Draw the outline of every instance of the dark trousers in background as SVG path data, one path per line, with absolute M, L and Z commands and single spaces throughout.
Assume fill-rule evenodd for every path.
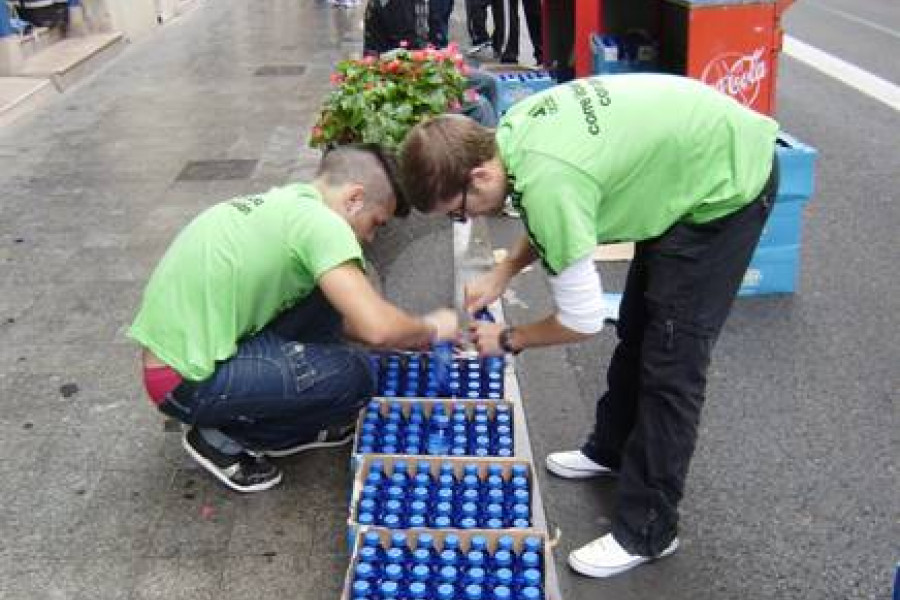
M 520 34 L 519 19 L 519 6 L 520 0 L 492 0 L 491 6 L 494 23 L 494 32 L 492 38 L 492 42 L 494 49 L 499 56 L 502 62 L 517 62 L 519 57 L 519 40 Z M 540 0 L 521 0 L 529 33 L 534 49 L 534 57 L 537 63 L 541 63 L 543 59 L 541 31 L 541 7 Z
M 454 0 L 430 0 L 429 5 L 429 42 L 437 48 L 443 48 L 447 46 L 449 42 L 449 23 L 453 9 Z
M 597 402 L 595 429 L 581 451 L 597 462 L 619 471 L 618 505 L 611 529 L 617 541 L 631 553 L 655 557 L 666 548 L 677 534 L 678 508 L 695 443 L 707 382 L 707 372 L 712 350 L 728 314 L 774 201 L 778 178 L 776 166 L 758 199 L 735 213 L 702 225 L 678 224 L 658 238 L 637 244 L 621 303 L 617 332 L 619 340 L 607 373 L 608 390 Z
M 218 363 L 214 375 L 201 382 L 183 381 L 160 406 L 161 411 L 182 422 L 199 428 L 207 442 L 230 455 L 243 450 L 269 450 L 287 448 L 312 440 L 324 427 L 351 423 L 374 392 L 374 385 L 366 354 L 341 340 L 341 318 L 317 289 L 310 297 L 286 311 L 260 332 L 239 343 L 237 353 L 229 359 Z
M 488 12 L 488 8 L 492 4 L 491 0 L 466 0 L 465 6 L 466 10 L 467 26 L 467 30 L 472 46 L 484 44 L 491 41 L 491 36 L 488 32 L 486 27 Z

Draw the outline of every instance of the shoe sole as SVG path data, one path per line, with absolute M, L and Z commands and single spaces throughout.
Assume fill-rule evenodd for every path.
M 325 448 L 332 448 L 346 445 L 354 440 L 354 433 L 351 432 L 348 436 L 339 440 L 327 442 L 313 442 L 292 448 L 277 450 L 267 450 L 261 452 L 261 455 L 272 458 L 280 458 L 294 455 L 306 451 Z
M 569 554 L 568 559 L 568 563 L 571 568 L 582 575 L 595 578 L 608 578 L 622 573 L 641 565 L 667 557 L 676 551 L 679 545 L 677 537 L 660 555 L 654 558 L 642 558 L 625 565 L 613 568 L 605 567 L 599 567 L 582 562 L 574 556 L 574 552 Z
M 282 480 L 282 473 L 279 471 L 276 478 L 269 481 L 251 486 L 239 486 L 228 478 L 217 466 L 194 449 L 188 442 L 186 436 L 182 436 L 182 445 L 186 452 L 200 465 L 222 483 L 231 489 L 243 493 L 249 493 L 267 490 L 279 484 Z
M 544 463 L 548 471 L 557 476 L 567 479 L 586 479 L 600 477 L 614 477 L 617 475 L 609 469 L 600 471 L 593 469 L 577 469 L 565 466 L 549 459 L 549 456 Z

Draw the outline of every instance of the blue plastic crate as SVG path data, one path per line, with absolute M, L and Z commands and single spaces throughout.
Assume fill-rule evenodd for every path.
M 748 296 L 787 293 L 792 293 L 796 290 L 799 272 L 800 246 L 796 245 L 776 246 L 778 247 L 757 248 L 739 289 L 739 295 Z
M 613 74 L 654 71 L 657 65 L 658 47 L 657 43 L 649 39 L 633 38 L 624 41 L 622 37 L 615 35 L 602 35 L 592 34 L 590 41 L 592 56 L 592 74 Z
M 776 201 L 773 210 L 763 230 L 759 243 L 757 248 L 766 248 L 781 247 L 801 244 L 801 229 L 803 210 L 805 203 L 796 201 Z
M 547 71 L 530 71 L 526 72 L 505 72 L 496 74 L 497 86 L 497 113 L 502 114 L 509 110 L 516 102 L 533 94 L 553 87 L 556 82 Z
M 817 155 L 816 150 L 784 132 L 780 132 L 777 139 L 776 152 L 780 170 L 780 182 L 777 194 L 777 202 L 791 199 L 805 201 L 812 196 L 814 189 L 814 165 Z

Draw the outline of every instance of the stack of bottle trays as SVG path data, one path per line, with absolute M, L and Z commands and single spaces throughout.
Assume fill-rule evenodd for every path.
M 377 525 L 389 529 L 431 528 L 442 529 L 527 529 L 533 526 L 533 476 L 529 462 L 515 459 L 487 459 L 417 458 L 409 460 L 401 457 L 368 456 L 364 458 L 356 475 L 351 503 L 350 522 L 351 540 L 359 526 Z
M 513 414 L 512 404 L 501 400 L 488 402 L 424 400 L 374 399 L 361 414 L 358 421 L 355 454 L 382 454 L 491 457 L 511 457 L 515 455 Z
M 442 366 L 433 352 L 409 353 L 374 353 L 370 355 L 370 364 L 376 379 L 376 395 L 387 397 L 458 398 L 498 400 L 504 398 L 504 373 L 505 363 L 503 357 L 454 356 L 444 375 L 441 371 Z
M 460 532 L 426 531 L 394 532 L 378 528 L 370 528 L 360 532 L 356 542 L 342 598 L 356 600 L 540 600 L 545 598 L 545 566 L 547 562 L 547 544 L 544 536 L 535 532 Z

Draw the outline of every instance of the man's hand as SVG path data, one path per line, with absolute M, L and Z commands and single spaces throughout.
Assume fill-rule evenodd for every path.
M 465 308 L 470 314 L 488 306 L 500 297 L 508 285 L 510 278 L 503 269 L 495 268 L 467 282 L 464 287 Z
M 470 338 L 481 356 L 499 356 L 505 353 L 499 344 L 499 337 L 501 332 L 506 328 L 505 324 L 494 323 L 485 321 L 474 321 L 470 323 L 469 330 Z
M 459 324 L 459 319 L 456 311 L 449 309 L 440 309 L 424 316 L 423 319 L 431 325 L 434 329 L 434 336 L 432 342 L 440 342 L 447 341 L 458 342 L 460 337 Z

